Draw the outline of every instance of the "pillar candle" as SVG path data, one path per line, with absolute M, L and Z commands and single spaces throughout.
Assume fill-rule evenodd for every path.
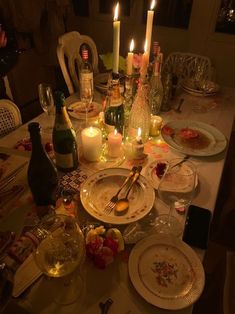
M 154 11 L 153 10 L 155 6 L 155 0 L 152 0 L 151 6 L 147 13 L 147 17 L 146 32 L 145 41 L 146 39 L 147 45 L 146 53 L 148 56 L 148 60 L 149 58 L 151 46 L 152 30 L 152 28 L 154 15 Z
M 127 75 L 132 75 L 133 59 L 133 53 L 134 45 L 134 41 L 132 38 L 130 46 L 130 51 L 128 52 L 127 61 Z
M 120 156 L 122 141 L 122 135 L 115 130 L 114 132 L 109 133 L 108 138 L 108 153 L 110 157 L 116 157 Z
M 120 38 L 120 21 L 118 20 L 118 16 L 119 4 L 118 2 L 115 8 L 114 18 L 113 25 L 113 73 L 118 73 L 119 69 L 119 56 Z
M 82 130 L 81 137 L 82 141 L 83 153 L 85 159 L 89 161 L 94 161 L 98 160 L 101 154 L 102 148 L 102 133 L 100 129 L 95 127 L 90 127 Z

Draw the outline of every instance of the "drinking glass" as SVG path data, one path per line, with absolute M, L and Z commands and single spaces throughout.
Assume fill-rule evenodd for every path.
M 168 167 L 159 184 L 158 191 L 158 196 L 169 208 L 168 214 L 162 214 L 157 217 L 155 221 L 155 228 L 157 232 L 164 233 L 170 233 L 178 236 L 182 233 L 183 227 L 179 220 L 174 216 L 172 212 L 177 211 L 179 215 L 184 215 L 194 196 L 195 191 L 196 171 L 194 164 L 189 161 L 185 161 L 180 163 L 180 159 L 175 159 L 170 161 Z
M 55 295 L 55 301 L 60 304 L 70 304 L 76 301 L 83 291 L 83 282 L 79 273 L 79 269 L 81 267 L 85 257 L 85 247 L 83 234 L 78 224 L 76 219 L 70 216 L 58 214 L 54 214 L 44 218 L 40 224 L 39 229 L 43 231 L 45 235 L 44 239 L 40 243 L 34 255 L 37 265 L 45 275 L 59 279 L 57 282 L 59 292 Z
M 85 106 L 85 122 L 87 126 L 88 115 L 88 112 L 93 99 L 93 79 L 89 78 L 85 79 L 82 79 L 80 85 L 80 97 L 82 102 Z
M 40 104 L 44 112 L 46 112 L 48 116 L 49 120 L 49 124 L 51 124 L 45 129 L 52 130 L 54 121 L 55 109 L 53 94 L 52 89 L 50 85 L 44 83 L 40 83 L 38 86 L 38 91 Z

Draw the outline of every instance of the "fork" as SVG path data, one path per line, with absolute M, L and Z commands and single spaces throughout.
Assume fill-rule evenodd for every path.
M 102 211 L 106 214 L 110 214 L 114 208 L 116 204 L 117 200 L 118 202 L 118 197 L 121 191 L 124 187 L 129 181 L 132 177 L 137 171 L 138 169 L 138 167 L 134 166 L 131 170 L 129 174 L 126 178 L 125 180 L 117 192 L 110 200 L 105 206 L 104 211 Z

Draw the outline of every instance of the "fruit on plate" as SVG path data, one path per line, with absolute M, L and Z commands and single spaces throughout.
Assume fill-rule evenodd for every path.
M 182 138 L 185 139 L 194 139 L 198 137 L 199 137 L 199 132 L 197 130 L 189 128 L 183 128 L 179 131 L 178 135 Z
M 88 257 L 93 261 L 94 265 L 100 268 L 105 268 L 109 264 L 113 262 L 116 255 L 122 250 L 124 250 L 124 241 L 122 237 L 121 232 L 116 228 L 111 228 L 106 231 L 103 225 L 95 228 L 90 229 L 86 235 L 85 239 L 86 243 L 86 253 Z
M 164 127 L 163 125 L 162 131 L 165 135 L 172 136 L 174 135 L 174 130 L 170 127 L 166 125 Z
M 155 172 L 158 178 L 161 179 L 164 174 L 166 170 L 167 164 L 164 162 L 158 162 L 155 168 Z

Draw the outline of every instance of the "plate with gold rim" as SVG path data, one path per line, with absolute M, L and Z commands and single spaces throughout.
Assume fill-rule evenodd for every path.
M 80 191 L 81 202 L 87 212 L 95 218 L 106 223 L 117 224 L 127 224 L 138 220 L 144 217 L 150 211 L 153 206 L 155 198 L 155 193 L 153 188 L 145 177 L 141 175 L 138 180 L 134 185 L 129 195 L 129 210 L 124 214 L 119 216 L 113 211 L 109 214 L 104 213 L 105 206 L 116 193 L 130 172 L 130 170 L 125 168 L 110 168 L 108 169 L 100 170 L 89 177 L 82 185 Z M 125 189 L 120 193 L 119 198 L 125 197 Z
M 157 234 L 145 238 L 136 244 L 132 250 L 130 255 L 128 264 L 130 278 L 137 292 L 148 302 L 156 306 L 164 309 L 173 310 L 182 309 L 191 305 L 199 298 L 203 290 L 205 282 L 205 276 L 202 264 L 198 257 L 191 247 L 178 238 L 164 234 Z
M 80 101 L 77 101 L 70 104 L 67 109 L 70 116 L 76 119 L 78 119 L 82 120 L 86 118 L 86 109 L 85 104 Z M 89 107 L 87 113 L 87 118 L 92 118 L 97 117 L 102 110 L 102 105 L 96 102 L 92 102 Z

